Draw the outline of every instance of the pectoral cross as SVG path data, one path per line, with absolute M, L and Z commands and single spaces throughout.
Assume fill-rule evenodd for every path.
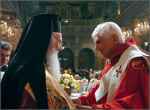
M 121 68 L 121 64 L 120 66 L 116 71 L 116 75 L 117 79 L 119 77 L 119 73 L 120 75 L 122 71 Z

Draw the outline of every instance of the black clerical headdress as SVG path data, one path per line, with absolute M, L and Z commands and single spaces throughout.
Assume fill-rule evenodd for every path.
M 32 17 L 31 19 L 25 28 L 23 32 L 20 40 L 14 53 L 14 55 L 11 60 L 8 66 L 8 69 L 5 74 L 3 78 L 1 83 L 2 101 L 2 108 L 18 108 L 20 105 L 25 85 L 29 83 L 32 89 L 36 99 L 37 104 L 36 102 L 38 108 L 48 108 L 47 94 L 46 90 L 45 75 L 45 71 L 44 64 L 43 64 L 51 37 L 52 32 L 60 32 L 61 29 L 60 24 L 60 18 L 56 15 L 43 14 Z

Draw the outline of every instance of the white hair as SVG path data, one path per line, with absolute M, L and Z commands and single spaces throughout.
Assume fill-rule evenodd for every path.
M 118 24 L 117 24 L 113 22 L 106 22 L 102 23 L 98 25 L 97 25 L 92 34 L 92 37 L 95 42 L 97 38 L 97 37 L 101 37 L 105 35 L 103 34 L 109 34 L 108 37 L 111 37 L 112 34 L 115 34 L 119 42 L 124 42 L 124 39 L 122 31 Z

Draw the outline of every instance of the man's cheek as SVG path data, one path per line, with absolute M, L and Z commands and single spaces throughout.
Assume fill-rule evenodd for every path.
M 59 44 L 58 50 L 61 51 L 65 48 L 61 45 L 63 44 Z

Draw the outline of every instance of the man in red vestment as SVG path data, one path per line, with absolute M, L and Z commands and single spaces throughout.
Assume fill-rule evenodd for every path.
M 149 56 L 141 51 L 134 43 L 129 42 L 129 43 L 125 42 L 122 32 L 120 28 L 116 23 L 112 22 L 105 22 L 103 23 L 98 25 L 95 29 L 92 34 L 92 37 L 96 45 L 96 49 L 106 58 L 110 60 L 110 64 L 106 64 L 99 76 L 99 83 L 91 89 L 87 95 L 79 97 L 79 99 L 73 101 L 77 103 L 78 108 L 85 109 L 146 109 L 150 108 L 149 99 L 149 81 L 150 77 L 149 64 L 148 58 Z

